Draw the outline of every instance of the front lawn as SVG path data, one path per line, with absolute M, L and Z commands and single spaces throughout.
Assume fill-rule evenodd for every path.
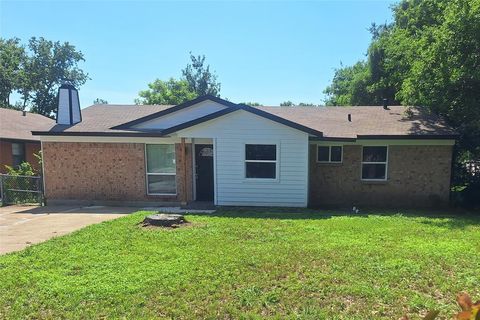
M 466 291 L 475 299 L 480 299 L 480 219 L 471 216 L 461 217 L 406 216 L 401 214 L 331 215 L 316 212 L 296 213 L 263 213 L 247 210 L 230 210 L 210 215 L 189 215 L 192 226 L 171 230 L 146 229 L 137 225 L 148 212 L 139 212 L 123 218 L 91 226 L 67 236 L 54 239 L 19 252 L 0 257 L 0 318 L 65 318 L 70 319 L 117 318 L 242 318 L 359 319 L 398 319 L 402 314 L 419 315 L 430 309 L 439 309 L 444 318 L 458 310 L 454 298 L 459 291 Z

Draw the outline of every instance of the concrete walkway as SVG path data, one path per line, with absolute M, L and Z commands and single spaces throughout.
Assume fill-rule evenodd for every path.
M 88 207 L 56 206 L 39 207 L 31 206 L 8 206 L 6 207 L 0 207 L 0 254 L 21 250 L 30 245 L 48 240 L 53 237 L 64 235 L 92 224 L 114 219 L 139 210 L 138 208 L 126 207 L 114 207 L 92 206 Z

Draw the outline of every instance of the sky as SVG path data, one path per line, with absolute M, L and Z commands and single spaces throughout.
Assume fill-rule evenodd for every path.
M 83 53 L 86 61 L 79 66 L 89 74 L 90 79 L 79 90 L 82 108 L 91 105 L 95 98 L 102 98 L 113 104 L 132 104 L 140 91 L 146 89 L 148 84 L 156 79 L 166 80 L 171 77 L 180 78 L 182 69 L 190 62 L 189 53 L 206 55 L 206 61 L 216 73 L 221 84 L 221 97 L 234 102 L 256 102 L 266 105 L 278 105 L 283 101 L 301 102 L 322 104 L 324 97 L 323 90 L 330 84 L 335 69 L 342 65 L 350 65 L 364 58 L 371 38 L 368 29 L 372 22 L 383 23 L 392 21 L 391 9 L 392 1 L 233 1 L 169 1 L 17 1 L 0 0 L 0 37 L 5 38 L 18 37 L 25 43 L 32 36 L 70 43 Z

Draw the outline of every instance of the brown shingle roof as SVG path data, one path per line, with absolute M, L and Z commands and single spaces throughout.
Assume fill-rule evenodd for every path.
M 390 106 L 388 111 L 379 106 L 331 107 L 272 107 L 262 106 L 256 108 L 315 130 L 323 132 L 325 138 L 355 139 L 364 136 L 448 136 L 456 134 L 441 118 L 418 108 L 411 108 L 414 114 L 408 118 L 405 113 L 406 106 Z M 94 105 L 82 110 L 82 122 L 72 126 L 56 125 L 50 131 L 57 132 L 94 134 L 134 134 L 140 132 L 133 130 L 111 129 L 111 128 L 155 113 L 167 109 L 172 106 L 158 105 Z M 352 121 L 348 122 L 348 114 L 351 114 Z
M 401 106 L 390 106 L 389 110 L 385 110 L 380 106 L 355 106 L 353 107 L 257 107 L 260 109 L 303 125 L 323 132 L 323 136 L 327 138 L 355 138 L 363 136 L 413 136 L 436 135 L 451 135 L 456 133 L 441 118 L 426 111 L 426 109 L 414 108 L 409 108 L 414 114 L 409 117 L 404 113 L 407 107 Z M 351 122 L 348 121 L 348 114 L 351 114 Z
M 42 130 L 47 130 L 55 124 L 55 121 L 42 115 L 26 112 L 24 117 L 21 111 L 10 109 L 0 108 L 0 138 L 5 139 L 32 140 L 38 141 L 40 137 L 32 135 L 31 131 Z

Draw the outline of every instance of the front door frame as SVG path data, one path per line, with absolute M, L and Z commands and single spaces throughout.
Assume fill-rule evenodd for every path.
M 193 197 L 194 201 L 197 201 L 197 181 L 196 176 L 197 174 L 196 169 L 197 171 L 196 160 L 197 162 L 196 155 L 196 145 L 212 145 L 213 153 L 213 201 L 214 205 L 217 205 L 217 186 L 216 163 L 216 139 L 208 139 L 208 141 L 201 141 L 205 139 L 193 138 L 191 139 L 192 145 L 192 168 L 193 168 L 192 172 L 193 178 L 192 176 L 193 186 Z

